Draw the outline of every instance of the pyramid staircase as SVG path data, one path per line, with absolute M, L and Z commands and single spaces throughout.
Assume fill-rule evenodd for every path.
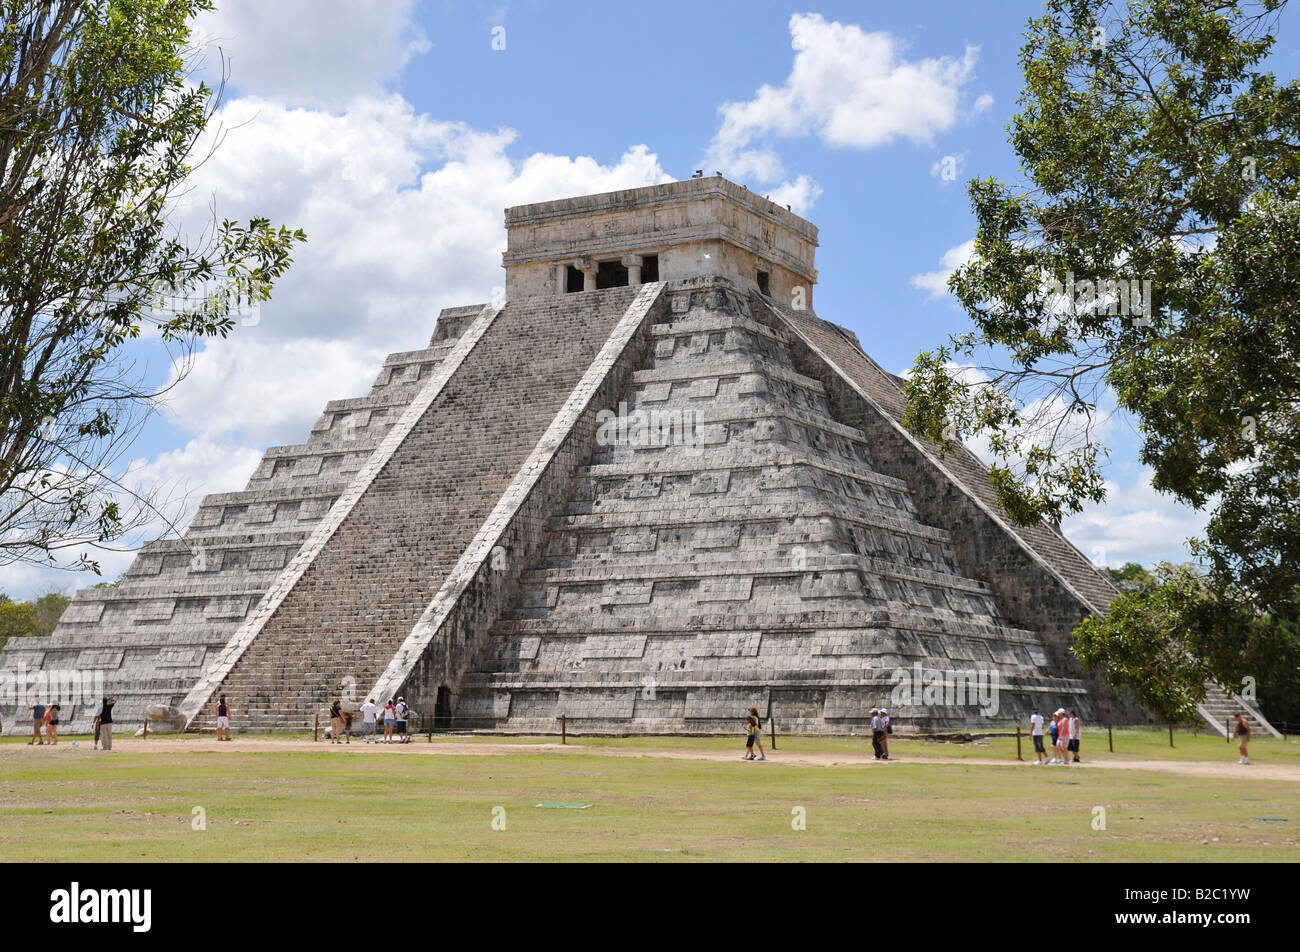
M 366 396 L 330 401 L 303 444 L 269 447 L 243 491 L 206 495 L 182 537 L 145 543 L 117 586 L 79 590 L 50 637 L 11 640 L 0 658 L 4 670 L 103 672 L 105 687 L 118 697 L 117 722 L 140 727 L 149 708 L 174 709 L 246 620 L 350 484 L 404 410 L 447 357 L 468 319 L 483 310 L 477 306 L 443 310 L 428 348 L 389 355 Z M 88 698 L 62 708 L 65 730 L 88 730 L 96 702 Z
M 1242 713 L 1254 736 L 1265 734 L 1278 738 L 1282 737 L 1281 732 L 1268 722 L 1256 707 L 1239 696 L 1228 692 L 1221 686 L 1212 682 L 1206 685 L 1206 696 L 1203 702 L 1197 706 L 1197 710 L 1206 725 L 1214 730 L 1221 736 L 1228 737 L 1231 733 L 1236 713 Z
M 456 365 L 430 379 L 339 502 L 260 606 L 179 706 L 192 730 L 213 728 L 212 698 L 222 693 L 232 698 L 242 730 L 285 731 L 309 727 L 335 696 L 354 707 L 367 696 L 582 375 L 638 289 L 620 288 L 567 298 L 535 298 L 482 312 L 457 342 Z

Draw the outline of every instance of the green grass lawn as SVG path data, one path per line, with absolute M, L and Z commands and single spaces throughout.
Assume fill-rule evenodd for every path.
M 1091 760 L 1181 760 L 1235 763 L 1238 749 L 1219 736 L 1176 731 L 1171 749 L 1167 730 L 1126 729 L 1113 731 L 1114 753 L 1110 752 L 1105 730 L 1085 734 L 1080 755 Z M 989 758 L 999 760 L 1013 760 L 1017 757 L 1015 736 L 986 738 L 971 743 L 934 742 L 898 734 L 890 738 L 891 751 L 898 755 Z M 722 750 L 743 747 L 744 736 L 730 737 L 569 737 L 570 744 L 596 748 L 611 747 L 674 750 Z M 868 737 L 830 737 L 784 736 L 777 734 L 777 749 L 785 751 L 870 754 L 871 749 Z M 1267 737 L 1251 740 L 1251 759 L 1260 763 L 1300 765 L 1300 737 L 1292 736 L 1284 740 Z M 468 735 L 435 735 L 439 743 L 480 743 L 486 740 L 496 743 L 536 744 L 540 741 L 559 743 L 559 737 L 523 737 Z M 1034 760 L 1032 741 L 1027 733 L 1022 739 L 1022 758 Z M 422 735 L 412 742 L 425 742 Z M 764 735 L 764 744 L 770 744 L 768 735 Z
M 1007 768 L 977 762 L 1007 752 L 991 747 L 896 741 L 895 752 L 969 756 L 971 764 L 814 767 L 574 754 L 527 751 L 509 755 L 420 756 L 413 750 L 257 750 L 257 739 L 217 751 L 196 749 L 182 737 L 149 741 L 174 748 L 163 753 L 116 751 L 110 756 L 71 748 L 6 757 L 0 764 L 0 860 L 179 861 L 334 860 L 873 860 L 1294 861 L 1300 851 L 1300 804 L 1295 783 L 1240 777 L 1229 782 L 1140 771 Z M 1221 759 L 1227 746 L 1220 738 L 1189 739 L 1170 752 L 1167 735 L 1127 737 L 1135 756 Z M 581 738 L 584 745 L 710 750 L 740 747 L 727 738 Z M 778 749 L 862 752 L 861 739 L 789 738 Z M 590 810 L 537 809 L 535 803 L 590 802 Z M 1095 807 L 1105 808 L 1106 830 L 1093 830 Z M 192 829 L 195 807 L 206 813 L 206 830 Z M 1276 741 L 1274 755 L 1297 760 L 1289 746 Z M 504 811 L 505 830 L 493 830 L 494 808 Z M 798 809 L 806 819 L 806 830 L 791 828 Z

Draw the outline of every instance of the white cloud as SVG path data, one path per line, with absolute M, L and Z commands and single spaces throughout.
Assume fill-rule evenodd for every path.
M 219 117 L 230 130 L 214 157 L 197 172 L 191 197 L 191 227 L 197 229 L 213 195 L 219 216 L 245 219 L 257 213 L 306 230 L 309 242 L 295 250 L 295 263 L 262 309 L 257 326 L 237 327 L 228 340 L 210 342 L 167 402 L 180 428 L 215 440 L 238 436 L 254 445 L 301 440 L 327 400 L 365 393 L 387 352 L 426 347 L 438 308 L 485 302 L 504 281 L 499 257 L 506 243 L 501 210 L 510 205 L 657 183 L 669 178 L 645 145 L 632 146 L 615 162 L 539 153 L 517 160 L 506 153 L 516 134 L 508 129 L 485 131 L 420 115 L 399 95 L 360 99 L 340 114 L 247 98 L 229 103 Z
M 252 446 L 302 442 L 328 400 L 365 395 L 382 365 L 383 358 L 390 348 L 308 338 L 275 338 L 255 336 L 256 328 L 238 328 L 230 339 L 212 341 L 196 359 L 188 376 L 169 392 L 164 403 L 167 415 L 185 431 L 197 433 L 207 441 L 239 439 Z
M 1111 480 L 1106 481 L 1107 497 L 1105 501 L 1063 521 L 1062 528 L 1066 536 L 1096 563 L 1116 568 L 1129 560 L 1145 564 L 1159 560 L 1186 561 L 1190 558 L 1185 545 L 1186 540 L 1202 533 L 1209 516 L 1208 511 L 1197 511 L 1152 487 L 1152 470 L 1144 467 L 1134 481 L 1125 486 Z
M 412 22 L 416 0 L 220 0 L 215 11 L 198 16 L 195 23 L 195 45 L 205 51 L 210 83 L 219 71 L 223 54 L 227 62 L 232 86 L 291 103 L 338 107 L 358 95 L 373 95 L 382 91 L 384 83 L 396 76 L 413 56 L 429 49 L 429 42 Z
M 17 563 L 0 566 L 0 590 L 20 600 L 49 591 L 66 592 L 116 578 L 130 566 L 135 551 L 121 551 L 164 536 L 174 537 L 186 528 L 204 494 L 242 490 L 260 460 L 262 451 L 232 443 L 218 443 L 201 437 L 153 458 L 137 457 L 126 466 L 120 483 L 128 490 L 151 498 L 158 511 L 140 523 L 130 536 L 111 543 L 111 548 L 101 549 L 87 545 L 71 547 L 58 553 L 61 563 L 70 564 L 83 554 L 100 563 L 101 574 L 71 571 L 53 566 Z
M 770 191 L 767 196 L 771 201 L 780 205 L 786 205 L 797 214 L 803 215 L 809 211 L 823 190 L 817 182 L 807 175 L 800 175 L 793 181 L 787 181 Z
M 141 494 L 156 494 L 160 503 L 157 517 L 137 534 L 144 538 L 155 538 L 173 534 L 172 527 L 182 531 L 187 526 L 204 494 L 242 490 L 261 458 L 261 451 L 233 443 L 219 443 L 206 438 L 197 438 L 176 449 L 161 453 L 152 459 L 141 457 L 131 461 L 121 481 L 126 488 Z
M 210 341 L 193 356 L 188 377 L 165 398 L 167 419 L 187 440 L 183 448 L 131 463 L 127 473 L 136 486 L 158 486 L 173 503 L 177 486 L 190 490 L 173 521 L 183 528 L 201 494 L 241 489 L 268 444 L 302 442 L 328 400 L 365 394 L 388 352 L 425 347 L 440 307 L 486 302 L 505 281 L 499 258 L 505 244 L 501 210 L 511 205 L 658 183 L 670 179 L 646 145 L 633 145 L 613 161 L 539 153 L 516 158 L 507 153 L 517 134 L 510 129 L 484 130 L 419 114 L 400 94 L 354 97 L 342 112 L 291 105 L 271 97 L 247 96 L 229 101 L 216 117 L 226 136 L 213 157 L 197 169 L 180 220 L 191 235 L 200 232 L 213 205 L 219 218 L 246 220 L 255 214 L 307 231 L 310 241 L 294 250 L 294 264 L 253 326 L 237 326 L 228 339 Z M 34 566 L 0 566 L 0 590 L 22 598 L 49 585 L 75 588 L 98 580 Z M 106 578 L 114 578 L 129 565 L 131 553 L 98 554 Z M 137 544 L 162 534 L 167 524 L 162 520 L 126 544 Z M 798 186 L 814 196 L 815 185 Z
M 970 261 L 974 254 L 975 238 L 946 250 L 941 258 L 939 270 L 914 275 L 909 279 L 912 286 L 928 292 L 928 301 L 948 294 L 947 281 L 958 268 Z
M 932 143 L 935 134 L 951 128 L 961 116 L 963 88 L 973 74 L 979 48 L 968 46 L 960 58 L 946 57 L 905 60 L 905 43 L 887 32 L 866 32 L 856 25 L 828 22 L 819 14 L 795 14 L 789 24 L 795 56 L 789 76 L 782 86 L 763 85 L 751 100 L 724 104 L 720 109 L 723 120 L 708 150 L 708 164 L 734 177 L 752 177 L 768 183 L 784 174 L 780 158 L 770 146 L 754 143 L 768 136 L 791 138 L 815 135 L 828 146 L 868 149 L 903 139 L 918 143 Z

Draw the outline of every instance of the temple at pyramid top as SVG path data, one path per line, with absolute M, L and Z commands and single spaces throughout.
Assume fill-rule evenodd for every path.
M 814 225 L 785 208 L 718 175 L 514 207 L 504 212 L 509 244 L 502 260 L 506 271 L 506 297 L 512 300 L 707 276 L 726 276 L 741 285 L 791 301 L 803 294 L 806 306 L 811 306 L 811 290 L 817 278 L 814 262 L 818 231 Z

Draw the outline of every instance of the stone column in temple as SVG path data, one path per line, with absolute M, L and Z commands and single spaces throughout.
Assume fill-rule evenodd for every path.
M 621 257 L 621 264 L 628 269 L 628 282 L 629 286 L 639 286 L 642 282 L 642 268 L 643 260 L 642 256 L 634 254 L 628 254 Z
M 582 272 L 584 276 L 584 291 L 592 291 L 597 289 L 597 284 L 598 264 L 592 258 L 581 258 L 573 261 L 573 266 Z
M 561 262 L 556 265 L 556 280 L 557 296 L 563 296 L 567 290 L 567 272 L 568 266 L 567 262 Z

